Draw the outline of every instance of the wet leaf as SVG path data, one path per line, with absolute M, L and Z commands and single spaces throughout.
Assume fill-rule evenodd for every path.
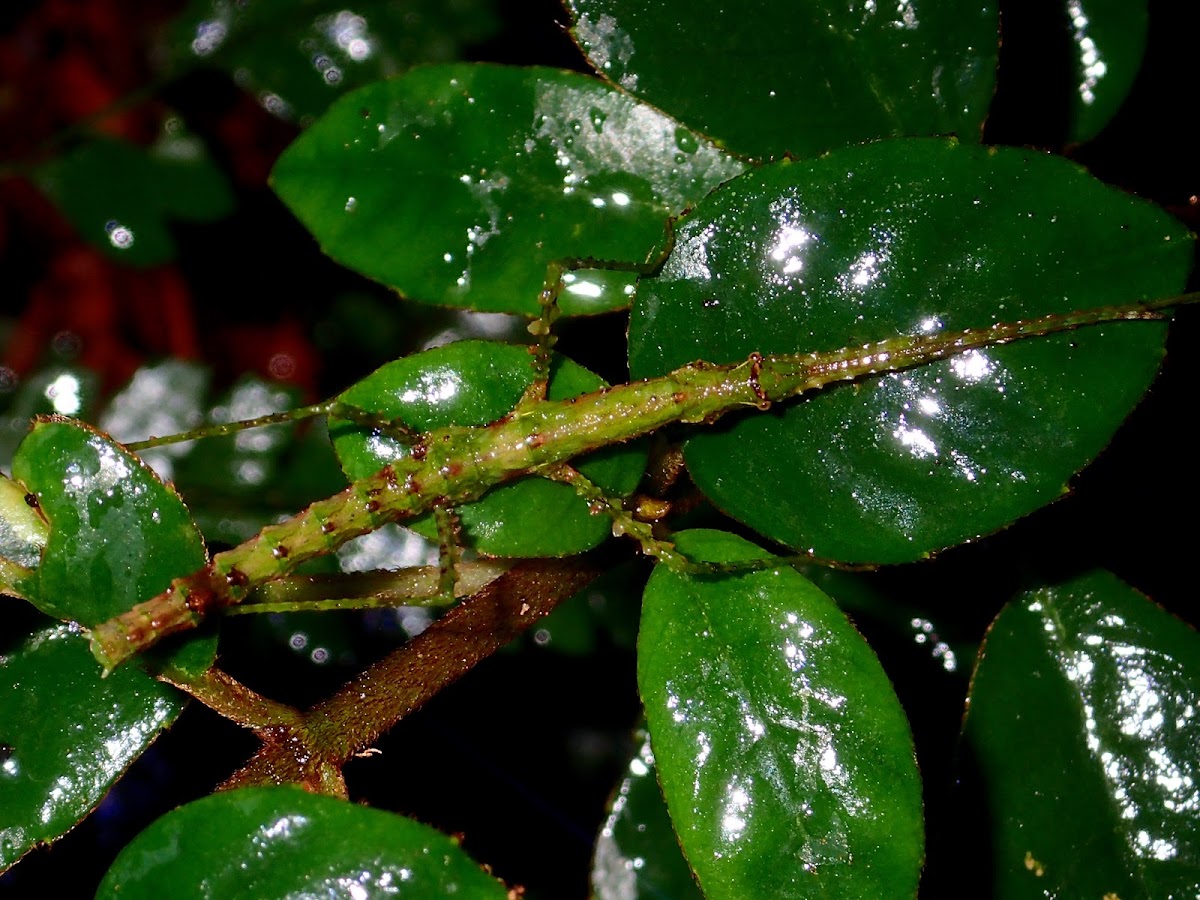
M 417 63 L 450 61 L 458 56 L 463 45 L 483 41 L 495 33 L 498 23 L 492 0 L 407 0 L 403 3 L 378 0 L 256 0 L 234 3 L 223 0 L 194 0 L 174 24 L 171 42 L 172 63 L 179 69 L 199 62 L 216 65 L 229 72 L 238 84 L 255 95 L 262 106 L 279 117 L 308 122 L 342 94 L 365 84 L 396 76 Z
M 1149 18 L 1146 0 L 1065 0 L 1067 24 L 1072 54 L 1071 70 L 1074 78 L 1071 91 L 1069 140 L 1074 143 L 1086 141 L 1096 136 L 1114 116 L 1132 87 L 1140 67 L 1146 46 Z
M 24 486 L 0 473 L 0 557 L 28 568 L 37 568 L 49 534 L 48 525 L 40 512 L 27 501 L 27 492 Z
M 185 697 L 172 688 L 158 682 L 137 667 L 124 667 L 102 680 L 84 637 L 75 626 L 53 625 L 37 631 L 22 642 L 0 641 L 0 870 L 7 868 L 38 844 L 51 842 L 70 829 L 96 806 L 119 776 L 180 713 Z
M 731 363 L 751 354 L 831 350 L 895 336 L 946 331 L 1179 293 L 1186 281 L 1194 242 L 1184 226 L 1156 207 L 1101 184 L 1064 159 L 1013 149 L 983 149 L 940 140 L 899 140 L 846 149 L 813 161 L 780 163 L 751 172 L 710 196 L 681 222 L 672 257 L 657 277 L 641 281 L 630 329 L 630 363 L 634 378 L 656 375 L 696 359 Z M 686 465 L 697 484 L 723 511 L 773 539 L 827 558 L 859 562 L 900 563 L 993 531 L 1063 494 L 1068 479 L 1099 452 L 1148 386 L 1162 357 L 1165 324 L 1140 322 L 1099 327 L 967 353 L 946 361 L 820 391 L 772 412 L 736 417 L 696 435 L 686 444 Z
M 311 896 L 383 897 L 396 896 L 505 900 L 506 888 L 485 872 L 448 837 L 410 819 L 288 787 L 269 787 L 230 791 L 196 801 L 161 817 L 124 849 L 107 874 L 97 894 L 98 900 L 160 898 L 165 884 L 179 900 L 248 897 L 266 900 Z
M 969 5 L 941 3 L 839 3 L 823 0 L 788 5 L 762 0 L 733 4 L 712 0 L 697 0 L 686 7 L 621 0 L 568 0 L 575 20 L 573 35 L 598 73 L 737 152 L 763 159 L 778 158 L 786 152 L 806 158 L 837 147 L 882 137 L 955 133 L 965 140 L 978 139 L 993 91 L 998 43 L 997 5 L 989 0 Z
M 983 795 L 969 806 L 986 818 L 972 834 L 990 854 L 976 871 L 990 873 L 991 883 L 978 885 L 979 892 L 1002 898 L 1060 896 L 1140 898 L 1191 897 L 1200 892 L 1200 725 L 1196 711 L 1200 687 L 1200 639 L 1193 630 L 1108 574 L 1098 571 L 1054 587 L 1031 592 L 1006 606 L 990 629 L 974 678 L 964 731 L 965 751 L 977 767 Z
M 346 96 L 284 153 L 271 176 L 274 189 L 334 259 L 417 300 L 494 312 L 539 313 L 538 297 L 551 262 L 577 257 L 638 264 L 653 258 L 665 240 L 664 221 L 745 168 L 665 115 L 594 79 L 553 69 L 521 69 L 482 65 L 448 65 L 423 68 Z M 568 314 L 600 312 L 628 305 L 634 279 L 630 273 L 593 270 L 576 273 L 559 300 Z
M 642 734 L 638 751 L 634 756 L 612 799 L 607 819 L 597 839 L 591 875 L 592 889 L 597 900 L 663 900 L 688 900 L 702 897 L 679 847 L 657 780 L 654 758 L 647 735 Z
M 80 422 L 61 419 L 37 421 L 14 457 L 13 474 L 35 495 L 51 529 L 39 570 L 34 605 L 47 614 L 87 626 L 98 624 L 165 590 L 172 580 L 202 567 L 207 561 L 203 540 L 179 496 L 137 458 L 103 434 Z M 215 654 L 215 638 L 211 635 L 189 638 L 171 659 L 172 665 L 196 675 L 210 666 Z
M 530 355 L 525 347 L 479 341 L 464 341 L 416 354 L 387 364 L 340 395 L 341 400 L 356 407 L 399 419 L 411 429 L 421 432 L 450 425 L 486 425 L 510 413 L 534 379 Z M 494 488 L 477 501 L 457 508 L 467 546 L 486 554 L 503 557 L 564 556 L 595 547 L 611 534 L 611 519 L 593 514 L 571 487 L 532 476 Z M 331 425 L 334 448 L 351 481 L 372 474 L 409 451 L 402 442 L 341 421 Z M 588 454 L 576 466 L 583 474 L 615 496 L 624 496 L 636 488 L 646 461 L 645 443 L 637 442 Z M 604 387 L 604 380 L 561 356 L 554 362 L 549 390 L 549 399 L 564 399 Z M 437 534 L 430 517 L 411 522 L 412 528 L 428 538 Z
M 646 588 L 638 650 L 638 677 L 662 787 L 682 847 L 707 898 L 831 896 L 872 898 L 914 896 L 920 872 L 923 848 L 921 791 L 908 724 L 877 658 L 830 598 L 789 567 L 735 576 L 682 576 L 659 565 Z M 726 562 L 768 555 L 740 538 L 719 532 L 691 531 L 678 534 L 678 547 L 694 559 Z
M 179 132 L 166 134 L 153 148 L 146 149 L 121 141 L 95 138 L 40 168 L 35 180 L 86 240 L 117 261 L 133 266 L 152 266 L 171 261 L 177 249 L 167 221 L 213 221 L 230 213 L 235 202 L 223 174 L 212 162 L 199 139 Z

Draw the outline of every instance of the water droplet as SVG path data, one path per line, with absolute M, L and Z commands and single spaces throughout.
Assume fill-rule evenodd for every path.
M 597 134 L 602 133 L 604 123 L 607 118 L 607 114 L 602 110 L 594 107 L 590 110 L 589 117 L 592 125 Z
M 675 143 L 679 150 L 686 154 L 694 154 L 699 148 L 699 142 L 696 136 L 684 128 L 680 127 L 675 130 Z
M 208 56 L 219 48 L 226 38 L 228 31 L 225 23 L 220 21 L 203 21 L 197 25 L 196 34 L 191 44 L 192 53 L 201 57 Z
M 133 246 L 134 242 L 134 235 L 133 230 L 115 220 L 109 220 L 105 225 L 105 230 L 113 247 L 120 250 L 126 250 Z

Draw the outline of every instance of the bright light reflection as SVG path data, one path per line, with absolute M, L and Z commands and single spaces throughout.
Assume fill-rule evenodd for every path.
M 922 333 L 928 334 L 941 330 L 944 326 L 940 319 L 933 317 L 927 317 L 920 322 L 919 329 Z
M 369 33 L 367 20 L 362 16 L 344 9 L 328 20 L 324 30 L 327 38 L 338 46 L 353 62 L 361 62 L 372 56 L 373 48 Z
M 1095 89 L 1099 82 L 1107 75 L 1107 64 L 1101 59 L 1099 49 L 1094 40 L 1088 34 L 1089 20 L 1079 0 L 1068 0 L 1067 10 L 1073 29 L 1073 38 L 1078 49 L 1082 80 L 1077 87 L 1082 102 L 1087 106 L 1095 101 Z
M 881 266 L 887 261 L 886 240 L 881 240 L 881 248 L 878 252 L 874 251 L 868 251 L 861 254 L 850 265 L 847 271 L 839 274 L 837 278 L 839 286 L 842 290 L 859 290 L 867 287 L 876 281 L 881 273 Z
M 980 381 L 989 375 L 996 365 L 981 351 L 971 349 L 950 360 L 950 368 L 954 375 L 965 382 L 972 383 Z
M 65 373 L 60 375 L 45 388 L 44 395 L 51 403 L 56 413 L 67 415 L 73 415 L 80 411 L 82 405 L 81 394 L 81 384 L 77 377 L 69 373 Z
M 1200 798 L 1194 766 L 1174 757 L 1172 749 L 1187 744 L 1186 731 L 1194 728 L 1192 707 L 1181 703 L 1182 697 L 1171 692 L 1171 685 L 1178 683 L 1178 662 L 1162 652 L 1127 642 L 1128 630 L 1116 635 L 1104 631 L 1124 626 L 1123 618 L 1110 614 L 1098 623 L 1099 633 L 1081 635 L 1081 646 L 1063 655 L 1063 673 L 1079 692 L 1087 747 L 1100 765 L 1122 819 L 1133 821 L 1146 814 L 1171 832 L 1157 837 L 1144 828 L 1135 833 L 1132 849 L 1138 856 L 1162 861 L 1175 857 L 1180 850 L 1170 838 L 1174 827 L 1169 819 L 1162 822 L 1162 810 L 1193 818 L 1200 809 Z M 1064 640 L 1058 628 L 1052 626 L 1046 631 L 1056 645 Z M 1041 611 L 1040 602 L 1029 605 L 1032 612 Z
M 770 258 L 776 262 L 783 264 L 781 270 L 784 275 L 793 274 L 802 270 L 803 266 L 803 260 L 793 252 L 799 249 L 814 239 L 814 235 L 802 227 L 783 223 L 776 235 L 774 244 L 770 252 Z
M 722 837 L 727 841 L 735 841 L 740 839 L 747 826 L 748 812 L 751 798 L 746 788 L 731 781 L 725 792 L 726 797 L 721 822 Z
M 913 30 L 918 29 L 919 25 L 913 0 L 899 0 L 896 10 L 897 18 L 892 24 L 896 27 L 908 30 Z
M 209 55 L 219 48 L 224 41 L 228 33 L 226 23 L 219 21 L 202 21 L 197 25 L 196 34 L 191 44 L 192 52 L 198 56 L 203 57 Z
M 938 451 L 935 443 L 922 430 L 913 428 L 902 422 L 892 433 L 902 446 L 908 448 L 912 456 L 919 459 L 937 455 Z
M 131 229 L 115 220 L 111 220 L 105 224 L 105 230 L 108 236 L 110 244 L 115 248 L 121 250 L 126 250 L 133 246 L 135 240 L 134 233 Z
M 603 292 L 602 286 L 596 282 L 576 281 L 566 287 L 566 292 L 573 295 L 590 299 L 599 298 Z
M 401 396 L 401 402 L 408 403 L 419 401 L 433 403 L 448 400 L 457 395 L 460 386 L 457 377 L 447 373 L 424 373 L 420 379 L 420 386 L 416 389 L 406 390 Z

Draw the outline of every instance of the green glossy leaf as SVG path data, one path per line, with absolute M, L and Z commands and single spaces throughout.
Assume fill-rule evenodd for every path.
M 346 96 L 282 155 L 271 178 L 274 189 L 334 259 L 417 300 L 483 310 L 535 314 L 549 263 L 575 257 L 643 264 L 663 245 L 665 221 L 745 168 L 671 119 L 595 79 L 556 70 L 471 65 L 426 67 Z M 559 299 L 562 310 L 571 314 L 603 311 L 628 305 L 634 279 L 631 273 L 591 270 L 575 274 Z
M 21 643 L 0 642 L 0 870 L 7 868 L 38 844 L 50 842 L 69 830 L 99 803 L 117 778 L 181 711 L 185 697 L 134 666 L 124 667 L 101 680 L 85 639 L 74 626 L 54 625 L 38 631 Z
M 591 875 L 591 883 L 596 900 L 698 900 L 702 897 L 679 847 L 657 780 L 654 758 L 647 735 L 642 734 L 638 751 L 631 760 L 611 802 L 608 816 L 597 839 Z
M 345 391 L 339 399 L 351 405 L 402 420 L 409 428 L 421 432 L 450 425 L 486 425 L 510 413 L 534 379 L 530 355 L 526 347 L 480 341 L 464 341 L 415 354 L 386 365 Z M 597 545 L 612 533 L 609 518 L 592 514 L 571 487 L 532 476 L 494 488 L 477 501 L 458 508 L 466 544 L 482 553 L 503 557 L 561 556 L 581 552 Z M 331 426 L 334 448 L 348 477 L 353 480 L 372 474 L 409 451 L 402 442 L 341 421 Z M 576 465 L 583 474 L 615 496 L 628 495 L 637 485 L 646 462 L 645 444 L 640 442 L 591 453 Z M 606 386 L 601 378 L 560 356 L 552 366 L 549 399 L 565 399 Z M 431 520 L 427 516 L 412 523 L 413 529 L 430 538 L 437 535 Z
M 36 177 L 37 184 L 51 197 L 84 238 L 112 258 L 129 265 L 152 266 L 174 259 L 176 248 L 167 220 L 210 221 L 226 216 L 233 208 L 233 196 L 222 172 L 213 164 L 199 140 L 177 129 L 148 150 L 117 140 L 95 138 L 40 168 Z
M 567 0 L 576 21 L 571 33 L 600 74 L 738 152 L 765 159 L 784 155 L 812 156 L 833 148 L 882 137 L 956 133 L 965 140 L 978 139 L 993 91 L 998 45 L 998 6 L 990 0 L 966 5 L 946 2 L 850 3 L 819 0 L 784 4 L 762 0 L 732 4 L 714 0 L 696 0 L 685 7 L 625 0 Z
M 783 162 L 748 173 L 707 198 L 680 224 L 675 250 L 659 276 L 641 282 L 630 328 L 630 364 L 634 378 L 655 375 L 696 359 L 730 363 L 751 354 L 832 350 L 901 335 L 947 331 L 1178 293 L 1186 281 L 1194 243 L 1186 229 L 1162 210 L 1100 183 L 1066 160 L 1016 149 L 986 149 L 940 140 L 899 140 L 849 148 L 809 162 Z M 976 351 L 942 362 L 825 390 L 767 414 L 748 414 L 696 435 L 686 445 L 687 466 L 698 486 L 725 512 L 777 541 L 836 560 L 904 562 L 998 529 L 1061 495 L 1069 478 L 1099 452 L 1151 382 L 1163 353 L 1164 323 L 1121 323 Z
M 202 567 L 207 560 L 203 539 L 178 495 L 160 481 L 151 469 L 101 432 L 76 421 L 61 419 L 37 421 L 14 457 L 13 473 L 36 497 L 51 529 L 39 569 L 34 605 L 49 615 L 89 626 L 102 622 L 165 590 L 172 580 Z M 198 673 L 210 666 L 215 655 L 215 636 L 191 637 L 170 660 L 172 664 L 188 673 Z
M 707 898 L 794 897 L 896 898 L 915 895 L 923 854 L 921 787 L 907 721 L 877 658 L 830 598 L 789 567 L 736 576 L 683 577 L 659 565 L 645 591 L 638 657 L 638 677 L 662 787 L 680 843 Z M 765 552 L 743 540 L 721 532 L 691 531 L 677 534 L 679 548 L 694 559 L 718 562 L 767 557 Z
M 462 45 L 482 41 L 493 35 L 498 24 L 492 0 L 358 0 L 349 4 L 342 0 L 254 0 L 234 3 L 229 0 L 193 0 L 174 25 L 170 46 L 174 66 L 185 67 L 199 61 L 221 67 L 273 114 L 305 123 L 348 90 L 394 76 L 418 63 L 450 61 L 459 55 Z
M 121 852 L 98 889 L 97 900 L 161 898 L 165 884 L 178 900 L 279 900 L 314 896 L 363 897 L 453 897 L 468 900 L 505 900 L 506 888 L 469 858 L 452 839 L 410 819 L 288 787 L 269 787 L 230 791 L 193 802 L 158 819 Z
M 984 869 L 995 880 L 978 891 L 1001 898 L 1060 896 L 1142 898 L 1192 897 L 1200 893 L 1200 725 L 1196 711 L 1200 690 L 1200 637 L 1188 627 L 1107 573 L 1096 572 L 1054 587 L 1034 591 L 1007 605 L 991 627 L 974 678 L 963 738 L 982 780 L 986 817 L 979 839 L 991 845 Z
M 1067 25 L 1071 40 L 1073 85 L 1071 95 L 1069 141 L 1080 142 L 1094 138 L 1114 116 L 1132 87 L 1144 55 L 1148 30 L 1147 0 L 1066 0 Z

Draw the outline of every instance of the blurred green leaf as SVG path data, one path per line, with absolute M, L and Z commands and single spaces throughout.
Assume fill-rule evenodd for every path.
M 1065 0 L 1067 23 L 1073 57 L 1071 71 L 1075 80 L 1071 90 L 1069 142 L 1078 143 L 1094 138 L 1115 115 L 1131 89 L 1141 65 L 1146 45 L 1149 23 L 1147 0 Z
M 1033 591 L 1006 606 L 991 627 L 974 676 L 964 731 L 964 753 L 976 768 L 983 794 L 963 806 L 978 817 L 969 835 L 991 853 L 977 867 L 985 881 L 962 885 L 966 893 L 1012 898 L 1056 896 L 1142 898 L 1192 897 L 1200 893 L 1200 728 L 1200 639 L 1194 631 L 1107 573 L 1095 572 L 1053 587 Z
M 390 363 L 342 393 L 339 399 L 350 405 L 400 421 L 418 433 L 450 425 L 488 425 L 511 412 L 535 377 L 528 350 L 521 346 L 480 341 L 464 341 L 415 354 Z M 486 554 L 501 557 L 565 556 L 592 548 L 611 535 L 611 519 L 593 513 L 572 487 L 533 476 L 493 488 L 477 501 L 457 508 L 467 546 Z M 409 453 L 402 441 L 337 420 L 330 428 L 335 450 L 349 479 L 361 479 Z M 576 466 L 583 474 L 614 495 L 623 496 L 635 489 L 645 465 L 646 453 L 644 441 L 587 454 Z M 558 356 L 553 363 L 548 398 L 565 399 L 606 386 L 604 380 L 569 360 Z M 405 523 L 427 538 L 437 536 L 430 516 Z
M 591 876 L 592 889 L 597 900 L 698 900 L 702 897 L 678 844 L 657 780 L 654 758 L 647 734 L 641 733 L 639 746 L 611 801 L 608 816 L 597 838 Z
M 99 428 L 123 444 L 183 432 L 197 427 L 204 421 L 205 403 L 211 378 L 209 370 L 205 366 L 187 360 L 167 359 L 137 369 L 129 382 L 110 398 L 98 419 Z M 174 479 L 175 461 L 195 449 L 195 443 L 185 442 L 140 451 L 138 455 L 166 481 Z
M 193 0 L 174 24 L 170 49 L 173 66 L 180 69 L 201 61 L 227 70 L 238 84 L 255 94 L 265 109 L 281 117 L 306 121 L 319 114 L 339 96 L 362 85 L 395 76 L 418 63 L 451 61 L 459 56 L 463 45 L 485 40 L 496 32 L 499 23 L 491 0 L 357 0 L 349 4 L 341 0 Z
M 830 896 L 853 898 L 914 896 L 923 859 L 922 791 L 907 720 L 875 655 L 833 601 L 790 567 L 733 576 L 684 576 L 658 565 L 646 588 L 638 653 L 638 675 L 660 781 L 681 844 L 706 898 Z M 770 557 L 764 551 L 735 536 L 710 530 L 678 533 L 678 548 L 694 560 L 723 562 Z
M 117 261 L 134 266 L 152 266 L 168 262 L 175 258 L 176 246 L 168 224 L 169 220 L 212 221 L 230 214 L 235 201 L 223 173 L 211 161 L 202 143 L 177 127 L 149 149 L 106 138 L 94 138 L 40 167 L 34 181 L 56 204 L 84 239 Z
M 998 46 L 998 13 L 994 0 L 971 4 L 935 3 L 852 3 L 811 0 L 802 4 L 760 0 L 731 4 L 716 0 L 694 0 L 685 7 L 628 0 L 567 0 L 575 21 L 571 32 L 595 69 L 604 77 L 675 116 L 734 151 L 761 159 L 780 158 L 785 152 L 807 158 L 831 149 L 882 137 L 955 133 L 965 140 L 977 140 L 993 93 Z
M 185 697 L 135 666 L 123 667 L 102 680 L 85 638 L 76 626 L 50 625 L 19 641 L 7 637 L 0 642 L 0 870 L 9 867 L 35 846 L 55 840 L 75 825 L 98 804 L 118 777 L 180 713 Z
M 122 851 L 101 884 L 96 900 L 160 898 L 166 884 L 173 898 L 181 900 L 217 898 L 267 900 L 319 896 L 377 897 L 396 896 L 461 898 L 465 900 L 506 900 L 506 889 L 465 854 L 452 839 L 409 819 L 289 787 L 267 787 L 230 791 L 193 802 L 157 820 Z
M 951 141 L 914 139 L 882 142 L 838 151 L 814 161 L 774 163 L 726 184 L 681 220 L 673 253 L 659 275 L 641 281 L 630 327 L 630 368 L 635 378 L 657 375 L 697 359 L 727 364 L 760 353 L 800 353 L 863 345 L 891 335 L 929 334 L 1176 294 L 1186 282 L 1195 243 L 1186 228 L 1160 209 L 1098 182 L 1064 159 L 1016 149 L 983 149 Z M 1101 450 L 1147 388 L 1162 358 L 1165 323 L 1121 323 L 966 353 L 945 361 L 826 389 L 771 413 L 735 417 L 688 440 L 685 452 L 689 472 L 702 491 L 723 511 L 775 541 L 847 562 L 902 563 L 996 530 L 1062 495 L 1069 478 Z
M 231 435 L 206 438 L 193 444 L 190 452 L 177 463 L 177 480 L 182 490 L 220 496 L 257 499 L 278 482 L 287 453 L 295 439 L 296 424 L 291 422 L 243 430 Z M 213 403 L 206 416 L 209 424 L 224 424 L 284 412 L 298 405 L 300 401 L 299 391 L 293 387 L 250 375 L 243 377 Z
M 719 183 L 743 171 L 744 166 L 656 110 L 595 79 L 557 70 L 476 65 L 428 66 L 346 96 L 282 155 L 271 177 L 276 191 L 332 258 L 417 300 L 494 312 L 537 314 L 548 263 L 578 257 L 614 262 L 646 263 L 665 242 L 665 221 L 700 199 Z M 559 300 L 567 314 L 602 312 L 628 305 L 635 278 L 629 273 L 595 269 L 573 274 Z

